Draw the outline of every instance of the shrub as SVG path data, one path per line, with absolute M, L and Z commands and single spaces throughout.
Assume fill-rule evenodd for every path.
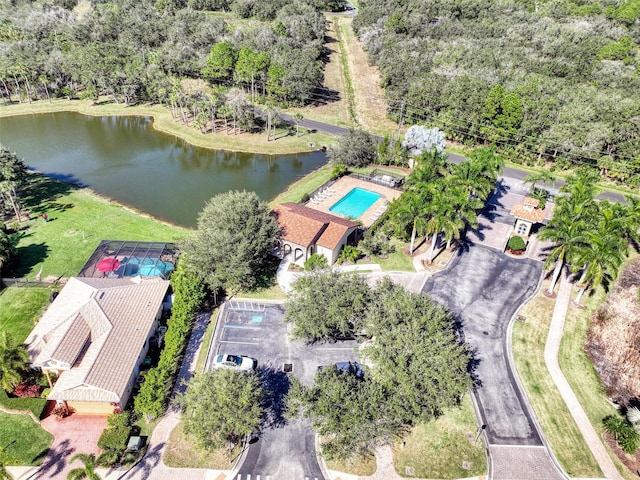
M 299 203 L 302 204 L 306 204 L 310 199 L 310 195 L 307 193 L 305 193 L 302 197 Z
M 635 429 L 631 423 L 624 418 L 615 415 L 611 415 L 604 418 L 603 421 L 605 431 L 613 436 L 620 447 L 628 454 L 633 454 L 640 446 L 640 434 Z
M 362 255 L 359 249 L 353 246 L 345 245 L 341 251 L 338 258 L 338 263 L 341 264 L 346 261 L 352 262 L 356 262 Z
M 120 455 L 118 453 L 111 451 L 104 451 L 97 459 L 97 465 L 105 467 L 113 467 L 118 463 Z
M 329 267 L 328 266 L 328 262 L 325 256 L 315 253 L 314 252 L 307 260 L 304 265 L 305 270 L 308 271 L 325 268 Z
M 333 168 L 331 175 L 331 179 L 334 180 L 339 178 L 343 176 L 348 173 L 348 169 L 346 165 L 342 164 L 335 164 Z
M 52 412 L 56 417 L 60 420 L 67 417 L 71 415 L 72 412 L 71 409 L 64 404 L 62 404 L 55 407 Z
M 170 318 L 167 323 L 168 329 L 164 339 L 164 345 L 157 367 L 150 369 L 140 390 L 134 401 L 134 408 L 137 413 L 143 416 L 148 420 L 158 417 L 162 412 L 179 368 L 181 356 L 187 343 L 192 326 L 193 317 L 200 307 L 205 297 L 205 289 L 201 281 L 195 276 L 187 272 L 180 262 L 171 279 L 174 296 L 174 301 Z
M 514 236 L 509 239 L 507 246 L 510 250 L 517 251 L 521 251 L 525 250 L 526 246 L 526 243 L 522 237 L 518 236 Z
M 130 426 L 130 416 L 128 412 L 111 414 L 108 418 L 108 426 L 103 432 L 98 441 L 98 445 L 101 449 L 111 451 L 116 453 L 119 455 L 123 453 L 126 448 L 131 429 Z
M 360 249 L 368 255 L 376 255 L 376 256 L 389 254 L 395 251 L 395 247 L 389 243 L 390 239 L 389 235 L 381 229 L 379 229 L 372 233 L 369 229 L 359 244 Z
M 23 398 L 35 398 L 40 397 L 40 386 L 38 385 L 29 384 L 24 382 L 16 386 L 12 392 L 15 396 Z

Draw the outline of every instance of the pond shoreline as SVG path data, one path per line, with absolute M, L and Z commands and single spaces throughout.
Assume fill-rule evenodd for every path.
M 108 100 L 99 101 L 97 104 L 90 100 L 74 100 L 52 99 L 52 104 L 47 100 L 38 100 L 31 103 L 12 103 L 7 106 L 0 103 L 0 118 L 50 113 L 73 112 L 94 117 L 125 116 L 145 117 L 149 118 L 154 129 L 165 134 L 173 136 L 193 146 L 213 150 L 241 153 L 269 155 L 278 155 L 316 152 L 320 149 L 310 147 L 310 144 L 323 145 L 331 142 L 332 136 L 324 133 L 309 133 L 301 137 L 287 136 L 266 143 L 263 134 L 246 134 L 230 135 L 221 133 L 211 134 L 202 134 L 195 128 L 174 121 L 167 107 L 160 104 L 152 104 L 146 103 L 134 105 L 116 104 Z
M 48 178 L 55 181 L 71 185 L 79 190 L 82 190 L 86 192 L 97 200 L 102 201 L 114 206 L 122 209 L 139 217 L 148 219 L 160 224 L 173 228 L 189 232 L 195 230 L 195 228 L 174 223 L 157 217 L 149 213 L 100 193 L 87 186 L 72 181 L 64 180 L 37 170 L 29 168 L 26 172 L 31 175 L 36 175 Z

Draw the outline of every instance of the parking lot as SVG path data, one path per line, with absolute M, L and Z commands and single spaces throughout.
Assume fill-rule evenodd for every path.
M 304 342 L 290 340 L 287 325 L 283 324 L 284 308 L 281 304 L 269 304 L 252 301 L 233 300 L 225 303 L 219 315 L 215 333 L 207 355 L 206 368 L 211 369 L 214 356 L 225 353 L 246 356 L 258 359 L 257 372 L 262 377 L 268 390 L 266 425 L 256 441 L 252 443 L 244 454 L 237 479 L 277 479 L 282 478 L 308 480 L 325 478 L 316 459 L 315 435 L 309 424 L 302 420 L 287 421 L 284 417 L 284 399 L 289 387 L 289 376 L 294 375 L 304 384 L 311 385 L 318 367 L 341 361 L 354 361 L 358 359 L 355 341 L 344 341 L 333 343 L 317 343 L 309 345 Z

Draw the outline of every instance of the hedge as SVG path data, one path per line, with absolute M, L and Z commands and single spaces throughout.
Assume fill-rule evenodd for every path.
M 205 289 L 201 281 L 189 273 L 179 264 L 171 279 L 174 297 L 171 315 L 167 323 L 168 329 L 164 338 L 164 346 L 157 366 L 149 370 L 139 392 L 134 400 L 134 408 L 137 414 L 141 415 L 150 420 L 161 415 L 164 409 L 181 363 L 181 359 L 192 328 L 194 315 L 200 308 L 205 296 Z

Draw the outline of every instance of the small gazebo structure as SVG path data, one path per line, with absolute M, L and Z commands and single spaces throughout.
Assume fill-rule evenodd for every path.
M 522 237 L 526 240 L 529 236 L 532 228 L 534 224 L 543 222 L 545 217 L 545 210 L 538 208 L 539 204 L 539 200 L 530 197 L 526 197 L 521 204 L 516 204 L 512 207 L 510 212 L 516 219 L 513 230 L 513 234 Z

